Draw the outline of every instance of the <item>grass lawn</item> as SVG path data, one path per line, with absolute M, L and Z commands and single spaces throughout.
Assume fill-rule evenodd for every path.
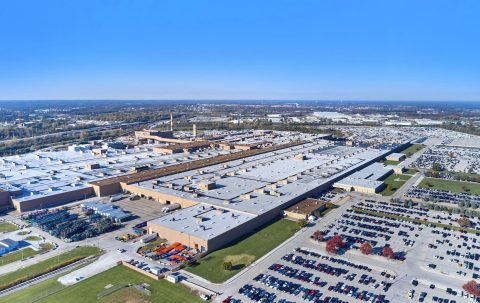
M 236 274 L 249 265 L 267 253 L 292 236 L 299 228 L 296 222 L 284 219 L 281 219 L 244 238 L 239 241 L 224 248 L 207 255 L 192 266 L 186 268 L 186 270 L 215 283 L 220 283 L 225 281 Z M 233 265 L 233 270 L 223 270 L 222 266 L 225 261 L 230 261 Z
M 63 253 L 59 255 L 37 263 L 17 270 L 13 272 L 6 274 L 0 276 L 0 285 L 4 285 L 12 282 L 16 280 L 29 277 L 38 274 L 46 272 L 49 269 L 65 262 L 81 257 L 86 257 L 92 255 L 100 254 L 101 250 L 96 247 L 92 247 L 87 246 L 83 247 L 78 247 L 70 251 Z
M 5 221 L 1 222 L 0 223 L 0 232 L 9 232 L 18 230 L 18 227 L 15 225 L 8 222 L 3 222 Z
M 410 168 L 403 173 L 404 174 L 409 175 L 413 175 L 417 173 L 419 171 L 413 168 Z
M 418 186 L 421 187 L 434 189 L 452 191 L 450 192 L 466 193 L 476 195 L 480 195 L 480 183 L 475 183 L 458 181 L 442 179 L 430 178 L 424 178 Z
M 0 257 L 0 266 L 2 266 L 22 259 L 22 255 L 24 259 L 25 259 L 32 256 L 49 251 L 53 248 L 53 245 L 49 243 L 44 243 L 46 244 L 41 244 L 41 249 L 37 251 L 38 250 L 35 250 L 30 247 L 25 248 L 21 250 L 12 252 Z
M 24 239 L 27 241 L 39 241 L 43 239 L 38 236 L 32 235 L 33 236 L 29 236 Z
M 135 302 L 167 303 L 186 302 L 190 303 L 203 302 L 200 297 L 194 294 L 187 288 L 178 284 L 173 284 L 165 280 L 156 281 L 130 269 L 124 266 L 119 265 L 111 269 L 71 286 L 64 288 L 49 296 L 41 299 L 36 302 L 45 303 L 73 303 L 96 302 L 106 303 Z M 14 302 L 23 303 L 22 299 L 37 297 L 47 294 L 48 287 L 53 289 L 60 288 L 60 284 L 55 279 L 51 279 L 45 284 L 40 284 L 21 291 L 21 295 L 0 298 L 0 302 Z M 112 284 L 114 286 L 128 283 L 137 284 L 146 283 L 150 284 L 151 296 L 144 295 L 131 288 L 123 289 L 97 300 L 97 294 L 105 289 L 108 284 Z M 10 300 L 17 299 L 14 301 Z
M 380 193 L 381 195 L 386 196 L 390 196 L 398 190 L 407 180 L 411 178 L 411 176 L 410 175 L 396 174 L 391 174 L 391 175 L 387 177 L 384 181 L 386 185 L 385 189 L 381 192 Z
M 419 151 L 425 147 L 425 145 L 421 144 L 414 144 L 399 152 L 399 153 L 403 153 L 408 157 L 412 156 L 413 154 Z
M 389 160 L 383 160 L 382 162 L 387 165 L 396 165 L 400 163 L 401 163 L 401 161 Z

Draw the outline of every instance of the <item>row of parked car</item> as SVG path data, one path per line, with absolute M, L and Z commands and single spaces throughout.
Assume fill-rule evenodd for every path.
M 314 260 L 305 259 L 301 256 L 292 253 L 286 255 L 282 257 L 282 260 L 311 269 L 333 276 L 340 276 L 348 273 L 348 270 L 341 268 L 332 266 L 325 263 L 318 262 Z
M 278 272 L 280 275 L 288 277 L 294 279 L 312 284 L 320 287 L 324 287 L 327 283 L 326 281 L 321 281 L 321 278 L 305 271 L 303 270 L 294 269 L 294 268 L 284 265 L 276 263 L 270 266 L 269 269 L 275 272 Z
M 167 268 L 155 266 L 151 268 L 148 264 L 142 261 L 132 259 L 126 262 L 134 266 L 147 272 L 157 275 L 157 276 L 161 274 L 165 273 L 169 271 Z
M 266 274 L 261 274 L 254 278 L 254 280 L 261 284 L 273 289 L 296 296 L 301 296 L 303 300 L 311 302 L 318 302 L 323 294 L 319 290 L 311 289 L 302 286 L 301 284 L 283 280 L 273 276 Z
M 238 292 L 242 295 L 246 297 L 255 302 L 270 303 L 274 303 L 277 296 L 276 294 L 268 292 L 265 290 L 259 287 L 255 287 L 250 284 L 247 284 L 240 288 Z
M 323 260 L 329 260 L 330 262 L 339 264 L 356 269 L 365 270 L 363 271 L 371 272 L 372 270 L 371 268 L 365 265 L 361 264 L 357 264 L 347 260 L 330 256 L 322 255 L 318 253 L 300 248 L 295 248 L 294 251 L 305 255 L 314 257 L 319 258 Z
M 390 301 L 385 298 L 385 295 L 376 294 L 365 290 L 361 291 L 358 287 L 348 285 L 342 282 L 338 282 L 337 284 L 329 287 L 328 290 L 346 295 L 351 297 L 357 300 L 362 301 L 376 303 L 386 303 Z

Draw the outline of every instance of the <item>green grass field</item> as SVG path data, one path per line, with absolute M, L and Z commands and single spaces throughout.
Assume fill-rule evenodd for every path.
M 442 179 L 430 178 L 424 178 L 418 186 L 421 187 L 434 189 L 452 191 L 450 192 L 466 193 L 476 195 L 480 195 L 480 183 L 475 183 L 458 181 Z
M 26 248 L 20 251 L 15 251 L 7 254 L 1 257 L 0 258 L 0 266 L 2 266 L 22 259 L 22 255 L 24 259 L 25 259 L 38 254 L 46 252 L 52 249 L 53 245 L 50 243 L 43 243 L 45 244 L 41 244 L 41 249 L 39 250 L 35 250 L 29 247 Z
M 396 165 L 400 163 L 401 163 L 401 161 L 389 160 L 383 160 L 382 162 L 387 165 Z
M 406 157 L 410 157 L 411 156 L 415 153 L 419 151 L 425 147 L 425 145 L 421 144 L 414 144 L 399 152 L 400 153 L 402 153 L 406 155 Z
M 0 222 L 0 232 L 9 232 L 18 230 L 18 227 L 15 225 L 8 222 Z
M 408 175 L 413 175 L 417 173 L 419 171 L 413 168 L 410 168 L 406 170 L 403 174 Z
M 102 253 L 100 249 L 96 247 L 87 247 L 78 247 L 72 250 L 29 266 L 22 268 L 10 273 L 0 276 L 0 285 L 5 285 L 19 279 L 25 278 L 48 271 L 48 269 L 55 267 L 55 266 L 76 258 L 99 254 Z
M 249 265 L 267 253 L 292 236 L 295 232 L 299 230 L 297 223 L 286 219 L 281 219 L 271 224 L 239 241 L 222 249 L 215 251 L 201 259 L 198 263 L 186 268 L 186 270 L 215 283 L 220 283 L 225 281 L 236 274 Z M 221 265 L 226 261 L 231 261 L 233 265 L 233 270 L 224 270 Z
M 390 196 L 398 190 L 405 182 L 411 178 L 411 176 L 410 175 L 396 174 L 392 174 L 384 180 L 384 181 L 386 185 L 385 189 L 379 193 L 384 196 Z
M 9 302 L 23 303 L 32 298 L 42 298 L 36 302 L 43 303 L 70 303 L 99 302 L 103 303 L 136 302 L 167 303 L 186 302 L 190 303 L 203 302 L 200 297 L 194 294 L 187 288 L 178 284 L 173 284 L 165 280 L 156 281 L 130 269 L 124 266 L 119 265 L 111 269 L 71 286 L 64 288 L 54 278 L 47 281 L 13 294 L 7 297 L 0 298 L 0 303 Z M 125 288 L 97 300 L 97 294 L 105 289 L 108 284 L 112 284 L 113 286 L 130 283 L 135 284 L 149 283 L 152 295 L 148 296 L 143 295 L 131 288 Z M 51 295 L 49 289 L 59 290 Z
M 30 236 L 25 237 L 25 239 L 23 240 L 30 241 L 39 241 L 43 239 L 38 236 L 32 235 Z

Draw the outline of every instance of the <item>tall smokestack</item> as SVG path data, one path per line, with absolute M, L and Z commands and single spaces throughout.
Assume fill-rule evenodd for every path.
M 196 124 L 193 124 L 193 137 L 196 137 L 197 135 L 197 129 Z
M 170 113 L 170 131 L 174 132 L 173 131 L 173 113 Z

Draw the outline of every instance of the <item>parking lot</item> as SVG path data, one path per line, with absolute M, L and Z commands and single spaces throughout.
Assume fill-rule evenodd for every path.
M 476 148 L 467 148 L 437 145 L 426 150 L 413 164 L 417 168 L 429 169 L 433 168 L 434 163 L 441 165 L 445 170 L 458 172 L 473 173 L 480 174 L 480 149 Z
M 376 198 L 368 199 L 355 194 L 355 197 L 334 211 L 333 218 L 320 220 L 313 226 L 308 228 L 305 237 L 292 242 L 281 250 L 283 254 L 268 258 L 258 266 L 264 267 L 262 271 L 252 271 L 250 279 L 240 278 L 238 283 L 222 296 L 219 302 L 278 302 L 402 302 L 432 302 L 453 303 L 474 301 L 461 288 L 469 280 L 480 278 L 480 268 L 475 265 L 480 257 L 480 237 L 472 233 L 465 233 L 452 228 L 458 224 L 459 215 L 449 215 L 416 205 L 409 207 L 402 204 L 392 204 Z M 335 255 L 327 252 L 327 242 L 335 236 L 340 236 L 344 242 Z M 360 248 L 364 242 L 369 242 L 373 248 L 370 254 L 364 254 Z M 471 229 L 480 229 L 480 220 L 471 218 Z M 384 254 L 384 246 L 390 247 L 394 253 L 393 257 Z M 424 222 L 444 224 L 442 227 Z

